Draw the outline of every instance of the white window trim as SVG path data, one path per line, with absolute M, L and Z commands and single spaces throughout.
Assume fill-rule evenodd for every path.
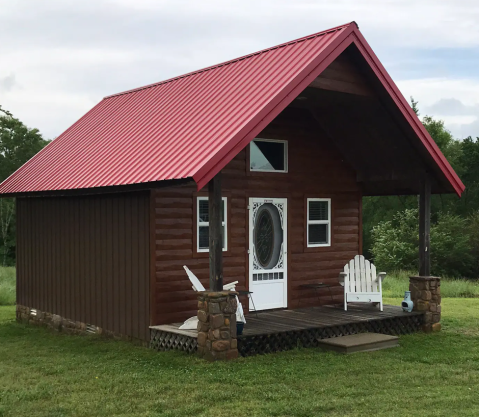
M 251 169 L 251 164 L 250 162 L 249 170 L 252 172 L 259 172 L 280 173 L 288 173 L 288 141 L 286 140 L 272 139 L 256 138 L 252 140 L 254 141 L 273 142 L 280 143 L 284 143 L 284 160 L 285 170 L 269 170 L 255 169 Z M 249 150 L 250 154 L 250 160 L 251 158 L 251 149 Z
M 331 246 L 331 198 L 307 198 L 307 219 L 306 217 L 307 222 L 306 226 L 307 232 L 307 247 L 327 247 Z M 309 244 L 309 226 L 314 224 L 328 224 L 328 242 L 323 244 Z M 309 218 L 310 202 L 314 202 L 316 201 L 324 201 L 328 202 L 328 220 L 310 220 Z
M 204 200 L 208 201 L 208 197 L 203 197 L 197 196 L 197 217 L 196 236 L 197 246 L 196 248 L 198 253 L 208 253 L 210 248 L 199 248 L 199 228 L 202 226 L 209 226 L 209 222 L 199 222 L 200 216 L 200 211 L 199 213 L 200 206 L 199 201 Z M 222 226 L 224 226 L 224 233 L 223 252 L 227 251 L 228 240 L 227 235 L 228 237 L 227 224 L 227 197 L 222 197 L 224 204 L 224 221 L 222 221 Z

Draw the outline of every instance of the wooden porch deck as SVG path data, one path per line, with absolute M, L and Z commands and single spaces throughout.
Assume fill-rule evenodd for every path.
M 267 311 L 259 312 L 257 318 L 255 313 L 250 313 L 242 335 L 238 337 L 238 351 L 243 356 L 247 356 L 287 350 L 300 346 L 307 347 L 316 347 L 320 339 L 335 337 L 366 332 L 371 332 L 395 335 L 408 334 L 421 330 L 425 314 L 417 312 L 406 313 L 398 306 L 385 305 L 382 313 L 376 307 L 365 305 L 350 305 L 347 312 L 336 306 L 327 306 L 286 310 Z M 150 347 L 161 351 L 176 349 L 195 353 L 197 333 L 195 330 L 179 330 L 180 323 L 166 325 L 154 326 L 150 327 L 151 336 Z

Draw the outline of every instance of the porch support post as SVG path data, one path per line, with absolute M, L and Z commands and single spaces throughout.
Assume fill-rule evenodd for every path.
M 421 189 L 419 199 L 419 276 L 430 276 L 430 228 L 431 206 L 431 188 L 430 177 L 427 172 L 421 185 Z
M 430 227 L 431 205 L 431 180 L 429 174 L 426 173 L 422 182 L 419 198 L 419 276 L 410 277 L 409 289 L 414 311 L 424 312 L 422 329 L 426 332 L 437 331 L 441 331 L 441 304 L 440 281 L 440 277 L 431 277 L 430 264 Z
M 209 213 L 209 254 L 210 276 L 210 291 L 214 291 L 218 292 L 223 290 L 223 279 L 222 240 L 221 235 L 222 215 L 221 210 L 222 206 L 221 187 L 221 171 L 208 183 Z

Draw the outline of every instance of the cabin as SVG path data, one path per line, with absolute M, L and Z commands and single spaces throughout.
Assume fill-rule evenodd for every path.
M 429 222 L 431 193 L 461 193 L 465 188 L 361 34 L 355 21 L 207 68 L 136 89 L 108 96 L 0 185 L 1 197 L 16 197 L 17 239 L 17 318 L 46 323 L 74 332 L 91 331 L 150 342 L 154 327 L 181 322 L 197 313 L 198 297 L 182 267 L 186 264 L 206 288 L 221 290 L 223 283 L 238 281 L 236 289 L 253 293 L 239 297 L 248 318 L 265 320 L 291 310 L 343 303 L 343 292 L 337 276 L 347 262 L 362 251 L 362 200 L 363 196 L 420 195 L 421 216 L 421 276 L 429 276 Z M 394 317 L 403 320 L 396 309 L 378 315 L 383 324 Z M 329 291 L 312 291 L 307 284 L 325 283 Z M 323 321 L 337 320 L 323 308 Z M 405 331 L 409 319 L 396 325 Z M 420 317 L 412 328 L 422 325 Z M 359 325 L 349 332 L 361 331 Z

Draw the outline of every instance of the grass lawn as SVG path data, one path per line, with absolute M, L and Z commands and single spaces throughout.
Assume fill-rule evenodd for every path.
M 443 299 L 443 332 L 436 334 L 418 334 L 401 337 L 399 348 L 382 351 L 343 356 L 314 349 L 300 349 L 283 353 L 240 359 L 234 362 L 211 364 L 179 352 L 159 353 L 124 342 L 52 333 L 46 329 L 17 324 L 14 320 L 14 306 L 0 307 L 0 416 L 232 416 L 321 416 L 375 415 L 402 416 L 409 413 L 418 416 L 479 415 L 479 299 Z M 397 304 L 400 299 L 384 299 L 386 303 Z
M 459 297 L 474 298 L 479 297 L 479 281 L 477 280 L 458 279 L 447 277 L 441 277 L 441 294 L 443 298 L 445 297 L 454 298 Z M 399 271 L 394 271 L 387 274 L 386 278 L 383 283 L 383 296 L 388 297 L 404 297 L 404 293 L 409 287 L 409 277 L 417 274 L 417 272 Z

